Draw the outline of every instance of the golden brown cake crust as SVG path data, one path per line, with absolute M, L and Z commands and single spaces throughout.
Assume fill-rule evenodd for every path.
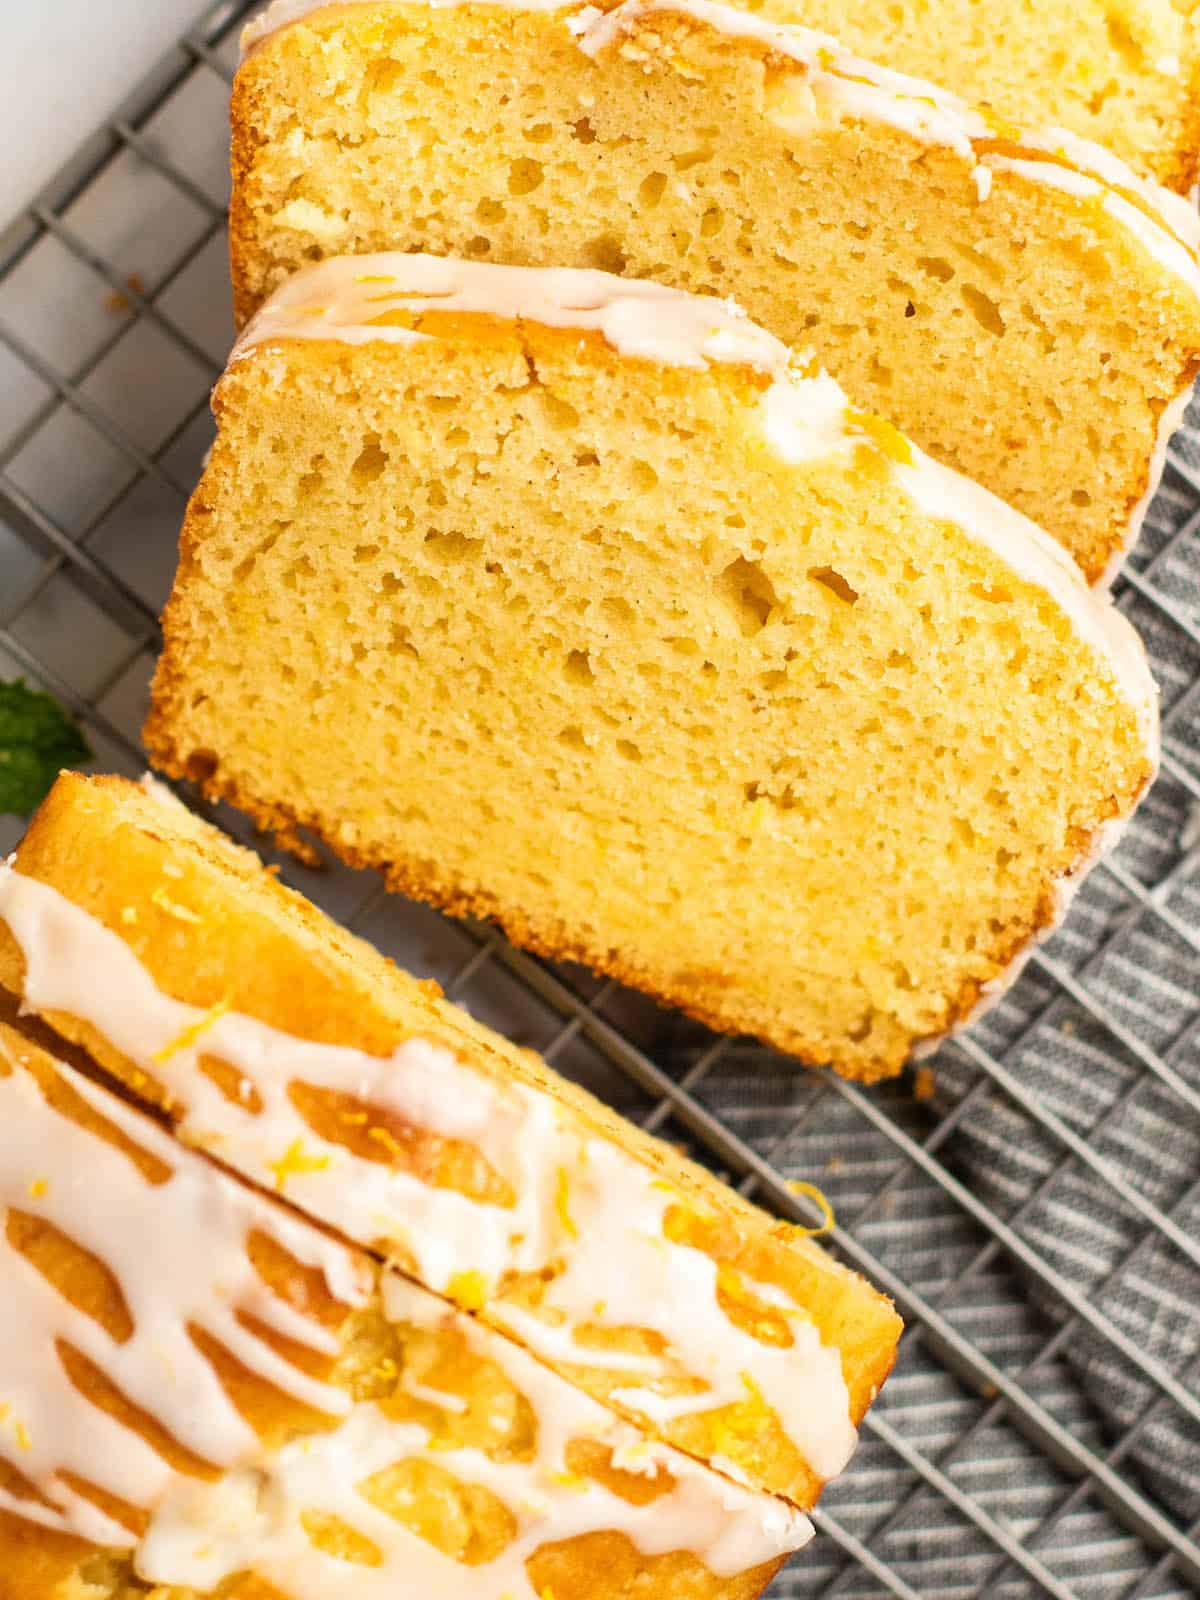
M 231 104 L 231 192 L 228 219 L 228 236 L 235 323 L 240 329 L 249 321 L 262 299 L 249 287 L 262 280 L 264 265 L 249 206 L 248 187 L 261 137 L 257 132 L 256 103 L 260 92 L 250 75 L 239 72 L 234 81 Z
M 0 1511 L 0 1590 L 5 1600 L 78 1600 L 93 1600 L 85 1591 L 71 1593 L 67 1581 L 76 1577 L 85 1560 L 96 1553 L 93 1546 L 41 1527 L 5 1511 Z

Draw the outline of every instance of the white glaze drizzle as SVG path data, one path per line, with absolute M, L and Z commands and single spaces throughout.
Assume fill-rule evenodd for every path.
M 127 1154 L 52 1108 L 1 1033 L 0 1054 L 13 1070 L 0 1079 L 0 1214 L 15 1208 L 49 1224 L 107 1266 L 122 1294 L 134 1330 L 123 1344 L 64 1298 L 0 1232 L 5 1310 L 0 1371 L 0 1455 L 38 1489 L 51 1506 L 40 1506 L 0 1488 L 0 1506 L 45 1525 L 107 1544 L 130 1545 L 132 1536 L 62 1481 L 69 1471 L 137 1507 L 148 1507 L 163 1493 L 176 1473 L 143 1439 L 85 1399 L 68 1378 L 55 1344 L 67 1340 L 182 1447 L 216 1467 L 237 1467 L 256 1456 L 260 1442 L 231 1402 L 215 1371 L 188 1335 L 188 1325 L 202 1328 L 246 1368 L 283 1392 L 334 1418 L 349 1409 L 345 1393 L 306 1375 L 240 1322 L 239 1312 L 316 1353 L 336 1354 L 336 1343 L 326 1329 L 273 1294 L 256 1274 L 246 1250 L 251 1232 L 263 1233 L 304 1264 L 322 1270 L 331 1293 L 350 1306 L 363 1300 L 362 1284 L 350 1253 L 187 1153 L 153 1124 L 60 1063 L 58 1075 L 96 1112 L 171 1172 L 166 1181 L 152 1185 Z
M 181 1108 L 180 1133 L 256 1182 L 269 1184 L 283 1171 L 287 1199 L 365 1246 L 398 1247 L 427 1288 L 454 1296 L 459 1274 L 477 1275 L 491 1289 L 511 1273 L 539 1272 L 553 1261 L 562 1265 L 546 1290 L 546 1305 L 566 1320 L 561 1328 L 493 1297 L 486 1314 L 543 1358 L 629 1374 L 618 1404 L 650 1422 L 747 1400 L 749 1377 L 816 1475 L 830 1479 L 845 1465 L 856 1441 L 839 1351 L 824 1344 L 805 1313 L 770 1286 L 746 1282 L 751 1294 L 787 1306 L 794 1344 L 784 1348 L 757 1341 L 733 1324 L 717 1303 L 716 1266 L 706 1254 L 663 1236 L 663 1216 L 682 1197 L 622 1149 L 563 1124 L 550 1096 L 470 1069 L 442 1047 L 412 1037 L 385 1058 L 292 1037 L 238 1013 L 211 1014 L 166 996 L 123 940 L 51 887 L 7 866 L 0 867 L 0 914 L 25 955 L 24 1005 L 39 1011 L 62 1011 L 91 1023 L 115 1048 L 166 1086 Z M 293 1081 L 342 1092 L 444 1137 L 470 1141 L 509 1184 L 517 1200 L 512 1208 L 486 1204 L 354 1154 L 313 1132 L 288 1095 Z M 619 1357 L 574 1342 L 575 1328 L 634 1325 L 660 1334 L 668 1353 Z M 232 1103 L 197 1066 L 200 1054 L 231 1064 L 258 1091 L 262 1111 Z M 684 1376 L 706 1385 L 684 1403 L 664 1399 L 661 1388 Z
M 301 271 L 281 286 L 243 332 L 230 359 L 235 362 L 253 348 L 279 338 L 336 339 L 343 343 L 393 342 L 410 345 L 429 336 L 376 320 L 395 312 L 477 313 L 507 320 L 526 319 L 545 326 L 598 332 L 621 357 L 695 369 L 714 363 L 746 364 L 765 371 L 782 370 L 789 360 L 786 346 L 755 324 L 732 302 L 588 269 L 503 266 L 428 255 L 391 253 L 329 259 Z
M 347 1306 L 366 1303 L 372 1279 L 352 1252 L 227 1178 L 118 1100 L 59 1062 L 54 1070 L 89 1106 L 171 1174 L 154 1184 L 124 1151 L 52 1108 L 2 1033 L 0 1054 L 13 1071 L 0 1079 L 0 1215 L 10 1207 L 41 1217 L 110 1270 L 129 1310 L 132 1334 L 122 1345 L 61 1296 L 14 1246 L 0 1241 L 6 1319 L 0 1373 L 0 1452 L 51 1504 L 0 1490 L 0 1506 L 33 1523 L 133 1553 L 134 1569 L 149 1582 L 207 1588 L 243 1569 L 283 1585 L 293 1600 L 391 1600 L 401 1584 L 424 1597 L 535 1600 L 524 1563 L 541 1545 L 604 1529 L 624 1533 L 645 1556 L 686 1549 L 718 1576 L 731 1576 L 800 1548 L 813 1534 L 806 1517 L 769 1496 L 749 1492 L 635 1430 L 512 1345 L 391 1272 L 383 1282 L 384 1313 L 395 1323 L 457 1333 L 473 1353 L 498 1365 L 530 1405 L 537 1422 L 536 1451 L 529 1463 L 496 1462 L 477 1449 L 440 1450 L 426 1426 L 390 1420 L 373 1404 L 351 1405 L 344 1392 L 308 1378 L 243 1327 L 236 1313 L 247 1314 L 317 1353 L 337 1355 L 338 1339 L 265 1289 L 245 1253 L 250 1232 L 265 1232 L 301 1263 L 322 1269 L 331 1292 Z M 488 1489 L 515 1514 L 517 1537 L 488 1567 L 463 1567 L 363 1498 L 357 1487 L 374 1472 L 414 1457 Z M 201 1326 L 266 1381 L 343 1421 L 273 1452 L 262 1447 L 187 1334 L 188 1325 Z M 72 1343 L 179 1442 L 224 1471 L 214 1483 L 182 1473 L 72 1385 L 55 1352 L 60 1339 Z M 571 1476 L 566 1450 L 575 1437 L 597 1441 L 674 1485 L 647 1507 L 633 1507 L 600 1484 Z M 335 1514 L 375 1544 L 382 1558 L 378 1568 L 351 1566 L 320 1553 L 305 1532 L 302 1517 L 312 1510 Z M 145 1537 L 140 1539 L 62 1482 L 67 1471 L 151 1514 Z M 468 1408 L 461 1396 L 442 1394 L 401 1375 L 403 1387 L 452 1416 Z
M 993 126 L 961 97 L 931 82 L 914 78 L 851 54 L 833 37 L 798 25 L 774 22 L 715 0 L 627 0 L 608 12 L 579 0 L 563 5 L 553 0 L 481 0 L 512 10 L 560 11 L 583 52 L 595 58 L 651 14 L 685 15 L 726 36 L 748 38 L 804 67 L 806 97 L 797 101 L 791 120 L 786 114 L 776 121 L 802 134 L 845 118 L 887 125 L 920 141 L 951 148 L 970 164 L 980 205 L 986 203 L 993 189 L 992 173 L 997 170 L 1019 171 L 1025 178 L 1078 195 L 1091 195 L 1058 178 L 1058 172 L 1090 177 L 1105 190 L 1104 208 L 1166 269 L 1181 276 L 1200 296 L 1200 218 L 1186 199 L 1139 175 L 1102 146 L 1062 129 L 1018 130 L 1012 143 L 1052 159 L 1022 161 L 990 152 L 976 153 L 975 143 L 998 137 Z M 325 0 L 275 0 L 265 13 L 247 26 L 242 35 L 243 58 L 272 35 L 318 12 L 358 6 L 379 0 L 341 0 L 341 8 Z M 480 0 L 400 0 L 441 9 Z M 1117 191 L 1137 196 L 1142 205 L 1133 205 Z
M 538 1422 L 535 1457 L 528 1461 L 496 1461 L 475 1447 L 439 1448 L 423 1423 L 386 1419 L 375 1405 L 360 1404 L 340 1430 L 286 1447 L 272 1460 L 268 1481 L 247 1473 L 218 1485 L 179 1483 L 160 1506 L 137 1557 L 140 1575 L 152 1582 L 187 1583 L 207 1590 L 237 1570 L 252 1570 L 299 1600 L 393 1600 L 399 1588 L 425 1599 L 537 1600 L 525 1563 L 543 1545 L 603 1530 L 620 1531 L 646 1557 L 687 1549 L 718 1577 L 730 1577 L 802 1547 L 813 1534 L 806 1517 L 768 1496 L 747 1491 L 662 1444 L 648 1440 L 506 1340 L 445 1306 L 393 1272 L 383 1281 L 386 1311 L 395 1323 L 456 1332 L 474 1354 L 496 1363 L 532 1407 Z M 515 1522 L 515 1536 L 496 1559 L 467 1568 L 414 1535 L 359 1493 L 358 1485 L 402 1459 L 433 1462 L 462 1481 L 488 1490 L 508 1508 Z M 567 1447 L 575 1438 L 595 1441 L 651 1478 L 673 1479 L 671 1488 L 642 1507 L 631 1505 L 598 1482 L 571 1474 Z M 382 1559 L 377 1566 L 356 1565 L 328 1557 L 312 1546 L 299 1517 L 312 1508 L 337 1517 L 374 1545 Z M 211 1538 L 214 1524 L 224 1531 L 219 1545 Z

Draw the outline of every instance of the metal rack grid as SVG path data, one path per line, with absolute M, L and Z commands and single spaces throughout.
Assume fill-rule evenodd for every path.
M 1067 922 L 999 1008 L 927 1066 L 870 1092 L 670 1017 L 610 982 L 529 958 L 486 928 L 454 923 L 382 892 L 376 879 L 330 865 L 320 874 L 282 862 L 287 878 L 397 958 L 440 979 L 452 996 L 712 1166 L 784 1218 L 814 1220 L 789 1178 L 818 1181 L 838 1214 L 833 1248 L 894 1297 L 908 1324 L 896 1373 L 867 1423 L 856 1461 L 816 1515 L 821 1536 L 777 1583 L 778 1597 L 1050 1596 L 1158 1600 L 1200 1591 L 1200 706 L 1200 432 L 1178 434 L 1139 548 L 1118 587 L 1121 606 L 1146 635 L 1163 693 L 1165 756 L 1162 777 L 1117 854 L 1093 874 Z M 230 339 L 225 251 L 227 97 L 246 0 L 221 0 L 0 240 L 0 677 L 21 673 L 57 694 L 85 722 L 99 769 L 141 771 L 138 737 L 180 516 L 212 433 L 206 401 Z M 0 850 L 16 842 L 16 822 L 0 818 Z M 220 821 L 245 839 L 246 824 L 222 811 Z

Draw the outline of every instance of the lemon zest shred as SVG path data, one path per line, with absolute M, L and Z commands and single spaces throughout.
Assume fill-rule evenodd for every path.
M 579 1239 L 578 1229 L 570 1214 L 569 1205 L 569 1177 L 566 1167 L 560 1166 L 557 1173 L 555 1200 L 555 1207 L 558 1218 L 564 1230 L 571 1239 Z
M 289 1178 L 327 1170 L 331 1163 L 329 1156 L 310 1156 L 305 1154 L 302 1139 L 296 1138 L 277 1162 L 267 1163 L 268 1169 L 274 1173 L 277 1190 L 282 1193 Z
M 872 413 L 848 409 L 845 418 L 847 426 L 870 439 L 882 453 L 898 464 L 911 465 L 914 461 L 912 446 L 906 437 L 888 421 Z
M 476 1270 L 468 1270 L 454 1273 L 446 1286 L 449 1297 L 468 1310 L 480 1311 L 486 1303 L 488 1287 L 485 1275 Z
M 367 1137 L 379 1144 L 393 1157 L 404 1155 L 403 1147 L 388 1130 L 376 1124 L 368 1129 Z
M 194 925 L 200 925 L 203 920 L 200 914 L 172 899 L 162 887 L 158 886 L 152 892 L 150 898 L 152 903 L 165 913 L 179 921 Z
M 222 1017 L 231 1010 L 230 1000 L 226 999 L 218 1002 L 200 1019 L 184 1028 L 173 1040 L 152 1055 L 152 1060 L 159 1065 L 164 1064 L 181 1051 L 189 1048 Z
M 755 1406 L 766 1413 L 771 1410 L 766 1401 L 760 1386 L 749 1372 L 744 1370 L 738 1374 L 741 1381 Z
M 813 1227 L 797 1224 L 793 1225 L 795 1232 L 806 1237 L 819 1237 L 831 1233 L 836 1225 L 836 1220 L 832 1205 L 822 1191 L 814 1184 L 801 1180 L 789 1180 L 786 1185 L 790 1193 L 802 1195 L 812 1200 L 823 1214 L 823 1221 L 819 1226 Z
M 746 1285 L 744 1277 L 738 1270 L 727 1263 L 722 1262 L 718 1264 L 716 1284 L 718 1291 L 740 1306 L 747 1309 L 757 1309 L 760 1303 Z

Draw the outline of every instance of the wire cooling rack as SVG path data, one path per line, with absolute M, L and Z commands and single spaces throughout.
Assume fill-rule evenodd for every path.
M 402 962 L 441 980 L 452 996 L 661 1134 L 686 1146 L 763 1205 L 792 1220 L 814 1220 L 789 1178 L 819 1182 L 836 1210 L 835 1250 L 894 1297 L 908 1324 L 896 1372 L 865 1426 L 856 1461 L 817 1513 L 821 1536 L 777 1582 L 776 1597 L 1074 1597 L 1157 1600 L 1200 1592 L 1200 653 L 1200 435 L 1196 411 L 1176 443 L 1139 547 L 1118 587 L 1121 606 L 1146 635 L 1163 695 L 1166 751 L 1162 776 L 1118 853 L 1092 875 L 1063 930 L 1038 953 L 1008 999 L 968 1035 L 894 1083 L 869 1092 L 678 1020 L 613 984 L 529 958 L 484 927 L 453 923 L 333 864 L 318 874 L 284 862 L 286 877 Z M 0 241 L 0 677 L 22 674 L 58 695 L 85 723 L 99 769 L 138 773 L 145 763 L 138 741 L 181 513 L 212 435 L 207 396 L 230 343 L 225 228 L 228 93 L 245 2 L 216 4 Z M 16 842 L 19 825 L 0 818 L 0 850 Z M 244 839 L 247 825 L 223 811 L 220 820 Z

